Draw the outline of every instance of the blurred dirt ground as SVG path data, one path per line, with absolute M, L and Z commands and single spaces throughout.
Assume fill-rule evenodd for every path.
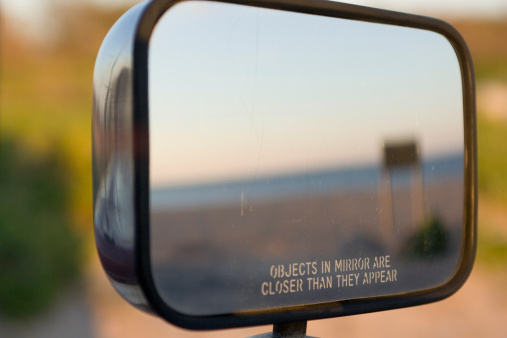
M 320 337 L 337 337 L 341 336 L 360 337 L 479 337 L 507 337 L 507 289 L 507 271 L 476 266 L 466 284 L 451 298 L 435 303 L 411 308 L 309 322 L 307 331 L 309 335 Z M 97 260 L 88 268 L 85 278 L 61 295 L 56 305 L 48 313 L 35 319 L 17 323 L 0 320 L 0 337 L 17 337 L 21 338 L 42 337 L 95 337 L 99 338 L 162 337 L 246 337 L 271 331 L 269 326 L 230 330 L 193 332 L 180 329 L 157 318 L 143 313 L 129 305 L 117 295 L 107 280 Z
M 507 293 L 505 289 L 507 282 L 507 273 L 492 273 L 478 267 L 474 271 L 463 288 L 450 298 L 437 303 L 412 308 L 309 322 L 307 334 L 319 337 L 337 337 L 341 336 L 358 337 L 477 337 L 507 337 L 507 326 L 505 322 L 507 315 Z M 92 306 L 94 310 L 93 321 L 97 337 L 213 337 L 246 337 L 270 331 L 271 327 L 266 326 L 245 329 L 210 332 L 196 332 L 184 331 L 151 316 L 144 314 L 128 305 L 116 295 L 111 294 L 112 289 L 99 270 L 93 274 L 94 286 L 89 292 L 95 294 Z

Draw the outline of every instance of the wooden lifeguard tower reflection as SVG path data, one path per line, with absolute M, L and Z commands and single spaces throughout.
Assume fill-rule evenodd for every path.
M 382 175 L 379 188 L 381 213 L 381 230 L 382 236 L 387 243 L 391 243 L 397 235 L 409 232 L 423 221 L 424 196 L 422 166 L 420 156 L 420 151 L 418 143 L 415 139 L 407 139 L 395 141 L 385 141 L 383 145 L 383 166 Z M 393 174 L 397 171 L 409 169 L 410 175 L 410 214 L 409 223 L 395 224 L 393 185 Z

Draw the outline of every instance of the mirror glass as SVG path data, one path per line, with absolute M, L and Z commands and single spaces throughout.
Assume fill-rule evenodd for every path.
M 150 250 L 154 282 L 163 300 L 176 311 L 191 316 L 206 316 L 398 294 L 441 286 L 453 276 L 460 262 L 463 231 L 464 171 L 463 99 L 460 66 L 454 49 L 442 35 L 418 29 L 205 1 L 184 1 L 169 9 L 156 25 L 149 44 Z

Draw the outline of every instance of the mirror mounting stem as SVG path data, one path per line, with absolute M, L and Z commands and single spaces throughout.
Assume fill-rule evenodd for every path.
M 299 322 L 294 322 L 279 324 L 275 324 L 273 327 L 273 332 L 254 336 L 249 338 L 313 338 L 306 336 L 307 321 L 301 321 Z

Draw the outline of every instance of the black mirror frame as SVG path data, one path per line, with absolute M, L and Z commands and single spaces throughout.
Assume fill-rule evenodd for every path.
M 150 36 L 159 18 L 171 7 L 182 0 L 156 0 L 139 4 L 130 11 L 128 17 L 114 26 L 116 37 L 114 42 L 104 42 L 98 57 L 94 77 L 94 120 L 93 125 L 94 145 L 94 199 L 95 229 L 97 246 L 102 263 L 112 283 L 120 294 L 134 305 L 146 311 L 151 312 L 172 323 L 185 328 L 203 330 L 302 321 L 350 315 L 406 307 L 433 302 L 450 296 L 460 288 L 469 276 L 475 257 L 477 234 L 477 167 L 475 81 L 471 56 L 463 39 L 453 27 L 443 21 L 425 17 L 321 0 L 212 0 L 216 2 L 222 2 L 348 19 L 430 30 L 445 36 L 455 49 L 461 68 L 463 91 L 465 149 L 464 208 L 464 233 L 460 265 L 454 275 L 446 284 L 430 289 L 391 296 L 376 297 L 354 300 L 339 301 L 258 312 L 250 312 L 211 316 L 188 316 L 177 312 L 169 307 L 158 294 L 152 276 L 150 259 L 149 206 L 149 137 L 148 68 L 148 53 Z M 116 101 L 123 100 L 129 112 L 128 126 L 131 130 L 132 138 L 131 159 L 132 163 L 133 223 L 123 230 L 132 233 L 133 241 L 130 247 L 124 247 L 127 259 L 119 260 L 117 254 L 111 253 L 120 247 L 113 241 L 107 242 L 104 229 L 109 225 L 100 216 L 99 192 L 103 180 L 107 186 L 107 173 L 102 169 L 107 161 L 100 149 L 104 143 L 104 128 L 101 124 L 112 112 L 107 102 L 119 87 L 127 87 L 127 92 L 116 94 Z M 123 68 L 116 71 L 107 67 L 112 65 L 111 57 L 116 60 L 123 60 Z M 111 82 L 115 76 L 117 81 L 126 71 L 129 75 L 120 82 Z M 100 84 L 100 79 L 111 85 L 105 89 Z M 101 53 L 109 57 L 103 57 L 99 60 Z

